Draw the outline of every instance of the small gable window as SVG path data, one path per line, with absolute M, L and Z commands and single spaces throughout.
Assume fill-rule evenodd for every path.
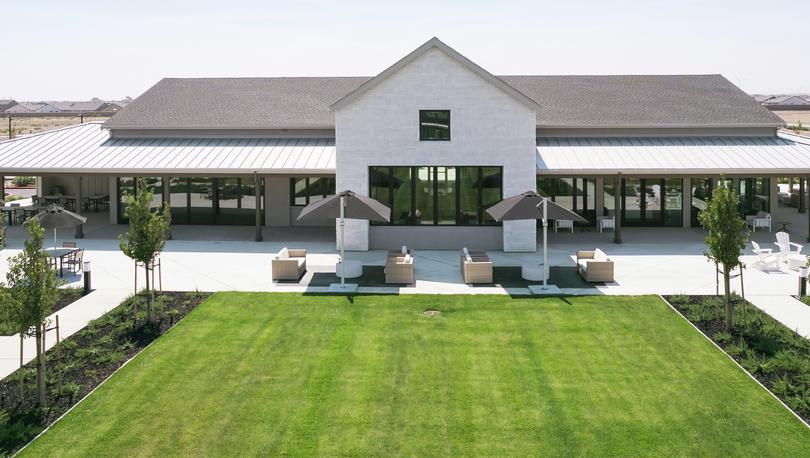
M 420 130 L 420 141 L 450 141 L 450 110 L 419 110 Z

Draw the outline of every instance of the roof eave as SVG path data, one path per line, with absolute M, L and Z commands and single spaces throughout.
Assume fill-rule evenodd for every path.
M 180 124 L 176 125 L 168 124 L 153 125 L 137 124 L 111 124 L 105 123 L 103 127 L 106 129 L 127 130 L 197 130 L 201 131 L 212 130 L 281 130 L 286 129 L 290 130 L 309 129 L 334 129 L 336 125 L 323 125 L 317 124 L 307 125 L 301 124 L 279 125 L 184 125 Z
M 667 129 L 684 128 L 690 129 L 707 128 L 776 128 L 783 127 L 785 123 L 757 123 L 735 124 L 646 124 L 642 125 L 638 124 L 542 124 L 538 123 L 536 128 L 563 129 L 615 129 L 658 129 L 663 128 Z
M 330 110 L 335 111 L 349 104 L 361 96 L 432 48 L 437 48 L 461 64 L 466 68 L 483 78 L 517 100 L 533 110 L 539 109 L 537 102 L 504 81 L 473 62 L 434 36 L 425 43 L 375 76 L 341 98 L 330 106 Z

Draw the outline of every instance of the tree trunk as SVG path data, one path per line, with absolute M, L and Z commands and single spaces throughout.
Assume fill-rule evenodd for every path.
M 724 275 L 725 298 L 725 307 L 726 311 L 725 328 L 728 332 L 732 329 L 733 325 L 733 305 L 731 300 L 730 281 L 730 275 L 727 268 L 726 269 L 724 265 L 724 270 L 723 277 Z
M 20 332 L 20 366 L 19 377 L 20 399 L 22 404 L 24 398 L 24 375 L 22 370 L 24 363 L 24 333 Z
M 150 284 L 150 268 L 151 262 L 144 263 L 145 267 L 146 286 L 147 308 L 147 318 L 146 316 L 147 323 L 153 323 L 153 308 L 151 291 Z
M 44 327 L 43 323 L 38 323 L 35 330 L 37 367 L 36 374 L 37 398 L 37 405 L 44 408 L 46 404 L 45 393 L 45 363 L 43 355 L 44 351 L 43 340 L 43 333 Z

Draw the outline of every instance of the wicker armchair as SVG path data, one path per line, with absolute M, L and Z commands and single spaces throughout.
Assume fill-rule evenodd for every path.
M 462 249 L 460 257 L 460 265 L 464 283 L 467 284 L 491 284 L 493 281 L 493 264 L 485 251 L 475 250 L 470 250 Z
M 285 247 L 277 254 L 271 262 L 272 272 L 272 280 L 299 280 L 306 271 L 306 249 L 289 249 Z
M 386 284 L 414 284 L 414 270 L 413 257 L 409 255 L 394 255 L 387 257 L 386 263 L 384 271 Z

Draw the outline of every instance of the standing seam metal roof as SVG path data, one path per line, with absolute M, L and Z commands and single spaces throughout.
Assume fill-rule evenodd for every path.
M 634 174 L 717 174 L 768 173 L 805 174 L 810 172 L 810 144 L 776 136 L 772 137 L 705 137 L 641 138 L 537 138 L 537 168 L 539 174 L 564 174 L 569 173 L 578 175 L 627 173 Z
M 16 139 L 0 142 L 0 170 L 7 174 L 68 173 L 127 173 L 148 174 L 185 173 L 189 174 L 206 173 L 216 174 L 225 173 L 335 173 L 335 141 L 331 138 L 257 138 L 235 139 L 211 138 L 167 138 L 113 139 L 101 123 L 87 123 Z

